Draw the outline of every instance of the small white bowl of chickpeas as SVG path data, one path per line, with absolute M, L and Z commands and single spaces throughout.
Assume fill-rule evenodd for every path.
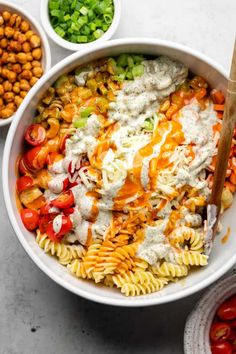
M 51 53 L 47 37 L 42 28 L 32 16 L 17 5 L 0 0 L 0 127 L 10 124 L 13 118 L 15 113 L 30 89 L 51 66 Z

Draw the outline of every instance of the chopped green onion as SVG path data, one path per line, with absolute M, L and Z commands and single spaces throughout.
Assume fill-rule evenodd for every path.
M 87 122 L 87 118 L 81 118 L 79 119 L 78 119 L 73 122 L 73 126 L 76 128 L 84 128 L 86 126 Z
M 48 5 L 49 15 L 52 26 L 57 34 L 68 41 L 76 43 L 86 43 L 94 41 L 100 38 L 109 28 L 112 22 L 114 15 L 114 5 L 113 0 L 99 0 L 101 1 L 93 0 L 49 0 Z
M 88 117 L 91 113 L 93 111 L 93 107 L 89 107 L 82 109 L 80 112 L 80 117 L 83 118 L 88 118 Z
M 149 120 L 151 119 L 146 119 L 144 122 L 144 129 L 150 131 L 152 131 L 154 127 L 154 125 L 152 121 Z
M 143 75 L 144 73 L 144 66 L 141 64 L 138 65 L 133 67 L 132 69 L 132 73 L 134 77 L 139 77 Z

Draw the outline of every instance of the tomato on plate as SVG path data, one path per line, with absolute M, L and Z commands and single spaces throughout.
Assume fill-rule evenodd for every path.
M 34 230 L 38 227 L 39 221 L 39 216 L 36 210 L 30 209 L 22 209 L 20 213 L 22 221 L 25 227 L 30 231 Z
M 42 126 L 39 124 L 32 124 L 26 129 L 25 136 L 24 136 L 26 141 L 31 145 L 34 146 L 38 146 L 45 142 L 46 138 L 46 131 L 43 126 Z
M 229 324 L 225 322 L 215 322 L 217 323 L 213 323 L 210 330 L 210 339 L 214 342 L 219 342 L 228 339 L 231 333 L 231 329 Z
M 219 343 L 215 343 L 211 345 L 211 348 L 212 354 L 231 354 L 233 353 L 231 344 L 227 342 L 221 342 Z
M 18 170 L 21 175 L 25 175 L 32 172 L 34 171 L 30 170 L 25 161 L 25 160 L 24 156 L 20 158 L 18 164 Z
M 17 190 L 19 193 L 33 186 L 34 182 L 34 180 L 29 176 L 23 176 L 17 179 Z
M 220 305 L 217 311 L 217 314 L 219 318 L 225 321 L 226 320 L 232 320 L 236 319 L 236 302 L 235 298 L 233 298 L 226 301 Z
M 72 224 L 71 220 L 68 216 L 62 215 L 60 215 L 61 219 L 61 226 L 60 231 L 56 233 L 54 230 L 53 223 L 54 222 L 50 222 L 47 227 L 46 232 L 47 235 L 50 240 L 54 242 L 60 242 L 64 235 L 71 230 L 73 225 Z
M 32 170 L 39 170 L 43 168 L 46 163 L 47 155 L 46 150 L 41 150 L 44 148 L 39 146 L 28 150 L 24 156 L 24 160 L 26 167 Z
M 64 209 L 72 207 L 74 204 L 74 198 L 73 194 L 71 190 L 69 190 L 62 193 L 55 199 L 51 201 L 51 204 L 56 207 L 60 209 Z
M 57 215 L 59 212 L 59 210 L 55 209 L 56 208 L 52 206 L 50 202 L 46 202 L 40 209 L 40 215 L 47 215 L 49 214 L 53 215 Z

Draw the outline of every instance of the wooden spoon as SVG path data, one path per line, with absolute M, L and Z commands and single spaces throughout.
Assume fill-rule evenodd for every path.
M 225 180 L 226 173 L 228 162 L 234 131 L 236 124 L 236 40 L 235 42 L 233 54 L 231 65 L 230 77 L 228 81 L 228 85 L 226 97 L 224 113 L 223 117 L 222 128 L 219 142 L 217 158 L 215 170 L 212 190 L 208 206 L 208 213 L 211 206 L 215 212 L 214 222 L 212 226 L 213 233 L 212 236 L 212 242 L 214 238 L 221 208 L 221 198 Z

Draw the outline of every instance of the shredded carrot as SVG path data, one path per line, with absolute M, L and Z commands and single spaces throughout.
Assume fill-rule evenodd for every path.
M 224 111 L 224 104 L 214 104 L 214 109 L 217 111 Z
M 236 189 L 236 186 L 230 182 L 228 181 L 225 182 L 225 187 L 228 187 L 231 192 L 234 193 Z
M 225 101 L 225 99 L 224 95 L 221 91 L 214 89 L 212 90 L 210 95 L 212 100 L 214 104 L 218 104 L 222 105 Z
M 230 176 L 230 182 L 234 185 L 236 185 L 236 175 L 233 171 Z

